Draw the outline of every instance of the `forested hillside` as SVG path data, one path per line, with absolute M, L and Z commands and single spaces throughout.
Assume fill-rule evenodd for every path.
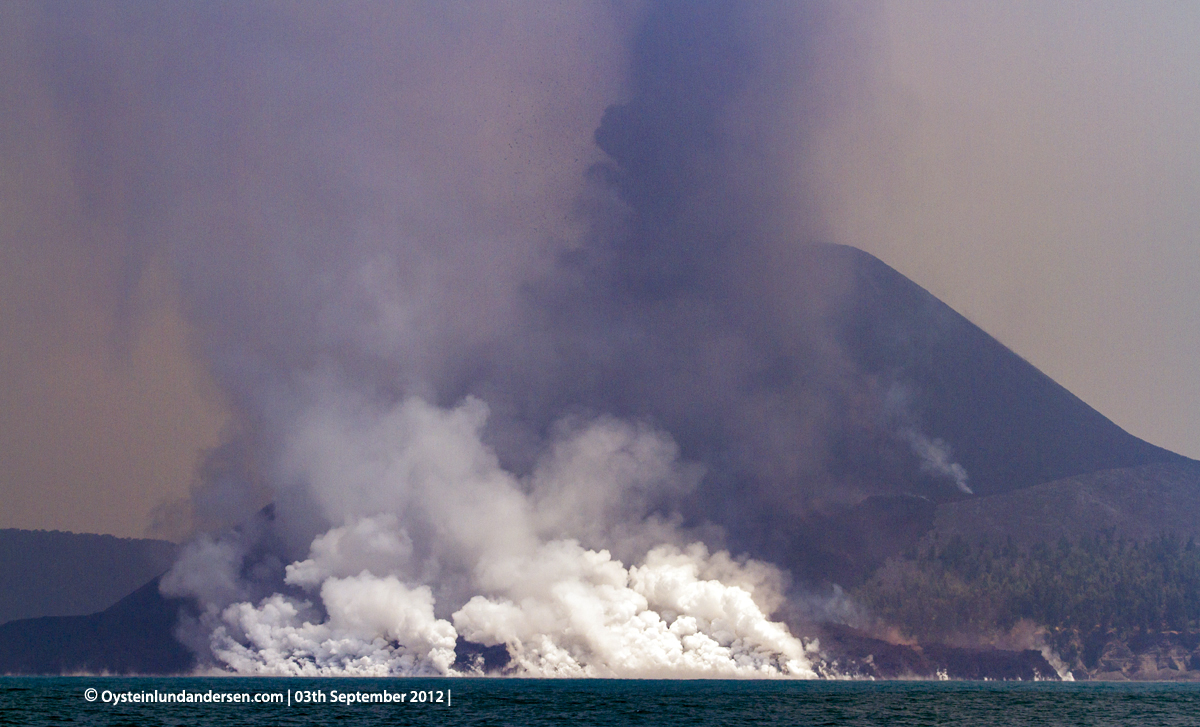
M 958 535 L 940 543 L 927 544 L 906 558 L 891 560 L 855 593 L 877 620 L 925 643 L 1001 634 L 1026 619 L 1045 629 L 1047 639 L 1064 660 L 1094 670 L 1105 651 L 1114 642 L 1125 643 L 1164 635 L 1179 643 L 1196 641 L 1186 635 L 1200 633 L 1200 548 L 1195 541 L 1164 534 L 1145 542 L 1122 538 L 1110 530 L 1097 535 L 1022 548 L 1011 543 L 971 543 Z

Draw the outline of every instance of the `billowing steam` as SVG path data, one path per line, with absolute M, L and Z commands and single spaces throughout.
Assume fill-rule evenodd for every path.
M 657 497 L 689 493 L 702 473 L 677 461 L 677 446 L 661 433 L 605 417 L 564 431 L 525 481 L 503 470 L 480 436 L 488 410 L 474 398 L 446 411 L 412 397 L 385 411 L 364 402 L 332 401 L 325 395 L 314 410 L 303 413 L 280 455 L 281 478 L 299 488 L 301 499 L 317 503 L 325 520 L 339 524 L 313 539 L 307 557 L 285 566 L 283 581 L 288 590 L 252 602 L 238 586 L 244 565 L 236 542 L 197 541 L 162 583 L 165 594 L 195 597 L 206 606 L 199 625 L 213 657 L 239 673 L 315 675 L 450 674 L 470 669 L 455 666 L 457 637 L 485 646 L 504 645 L 519 673 L 538 676 L 664 677 L 669 676 L 813 676 L 803 643 L 766 616 L 780 606 L 782 577 L 775 568 L 755 561 L 736 562 L 724 552 L 710 553 L 702 543 L 688 543 L 676 524 L 649 512 Z M 634 563 L 626 567 L 614 552 Z

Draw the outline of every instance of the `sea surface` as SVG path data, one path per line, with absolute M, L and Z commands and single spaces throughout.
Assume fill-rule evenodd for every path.
M 458 679 L 242 678 L 0 677 L 0 725 L 378 725 L 871 725 L 1179 726 L 1200 724 L 1200 684 L 1145 683 L 849 682 Z

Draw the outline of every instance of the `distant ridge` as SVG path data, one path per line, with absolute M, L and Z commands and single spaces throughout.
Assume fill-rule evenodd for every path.
M 179 674 L 188 672 L 195 665 L 195 656 L 173 637 L 179 611 L 187 601 L 165 599 L 159 592 L 159 579 L 155 578 L 105 611 L 85 616 L 36 618 L 11 622 L 0 626 L 0 674 L 61 674 L 84 673 L 139 674 Z
M 48 616 L 69 616 L 91 614 L 105 609 L 169 568 L 178 550 L 177 544 L 159 540 L 118 538 L 110 535 L 82 534 L 58 531 L 0 529 L 0 625 L 12 620 Z

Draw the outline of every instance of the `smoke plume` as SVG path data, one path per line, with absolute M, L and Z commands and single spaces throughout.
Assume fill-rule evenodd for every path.
M 828 330 L 848 282 L 842 257 L 813 254 L 816 230 L 792 169 L 810 128 L 825 122 L 832 46 L 845 19 L 824 5 L 664 2 L 635 7 L 618 4 L 73 4 L 39 6 L 29 27 L 48 51 L 40 61 L 90 228 L 120 241 L 127 289 L 152 264 L 164 264 L 176 278 L 198 352 L 229 399 L 237 424 L 205 461 L 195 496 L 175 512 L 203 530 L 162 582 L 162 592 L 199 603 L 179 635 L 210 665 L 247 674 L 448 674 L 473 670 L 454 651 L 460 641 L 506 648 L 517 674 L 578 676 L 812 676 L 811 648 L 773 619 L 787 593 L 788 574 L 771 564 L 792 520 L 823 500 L 850 501 L 890 485 L 830 474 L 845 434 L 887 425 L 880 384 L 860 378 Z M 912 430 L 913 454 L 966 487 L 944 447 Z

